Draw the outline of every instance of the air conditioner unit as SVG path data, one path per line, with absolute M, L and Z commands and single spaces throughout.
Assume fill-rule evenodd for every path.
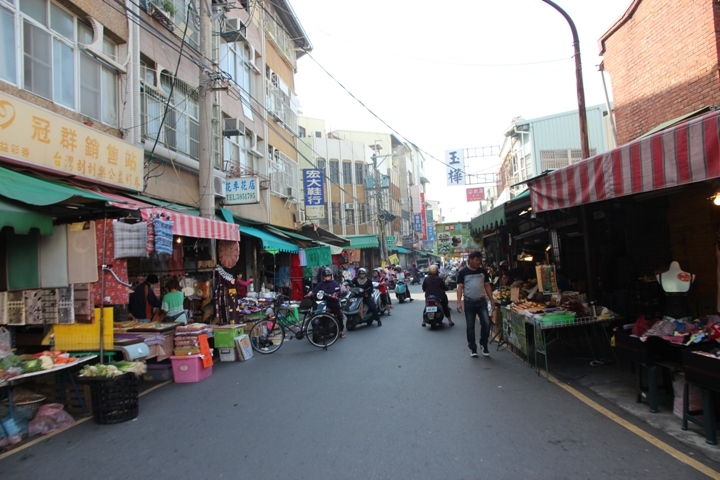
M 223 121 L 223 136 L 229 137 L 232 136 L 241 136 L 245 134 L 245 127 L 243 122 L 238 118 L 225 118 Z
M 226 196 L 226 186 L 225 179 L 221 176 L 216 175 L 213 179 L 213 187 L 215 196 L 225 198 Z
M 286 196 L 289 198 L 294 198 L 295 196 L 295 191 L 294 187 L 288 186 L 290 187 L 286 187 Z
M 400 206 L 404 206 L 405 204 L 405 200 L 404 198 L 400 198 L 399 200 L 399 204 Z
M 246 31 L 246 27 L 239 18 L 226 18 L 222 27 L 221 37 L 227 42 L 245 41 L 247 36 Z
M 355 208 L 355 204 L 353 203 L 345 203 L 344 205 L 344 209 L 347 210 L 354 210 Z
M 298 209 L 296 218 L 298 223 L 304 223 L 306 220 L 306 215 L 304 210 L 299 210 Z

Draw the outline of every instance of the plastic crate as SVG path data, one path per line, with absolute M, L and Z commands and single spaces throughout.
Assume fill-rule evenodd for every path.
M 147 371 L 143 374 L 142 379 L 143 381 L 154 382 L 164 381 L 168 381 L 173 379 L 172 369 L 172 365 L 160 364 L 151 364 L 147 366 Z
M 212 375 L 212 366 L 204 369 L 200 356 L 171 356 L 173 375 L 175 383 L 191 383 L 200 381 Z
M 235 327 L 233 328 L 217 328 L 213 329 L 214 345 L 215 348 L 234 348 L 235 345 L 234 340 L 236 337 L 244 333 L 242 327 Z
M 93 416 L 94 421 L 99 424 L 115 424 L 131 420 L 137 417 L 139 412 L 138 381 L 137 377 L 134 373 L 130 372 L 111 379 L 86 379 L 90 385 Z

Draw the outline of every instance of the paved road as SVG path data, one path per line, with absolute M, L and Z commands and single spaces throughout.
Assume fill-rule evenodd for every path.
M 465 345 L 464 320 L 454 318 L 458 326 L 432 331 L 420 327 L 421 301 L 396 306 L 382 326 L 360 327 L 327 351 L 318 350 L 305 341 L 292 340 L 273 355 L 252 358 L 249 362 L 216 364 L 212 377 L 196 384 L 170 384 L 142 397 L 138 420 L 108 427 L 88 421 L 0 461 L 0 479 L 116 479 L 139 478 L 377 479 L 390 478 L 435 479 L 594 479 L 615 478 L 693 479 L 706 477 L 596 412 L 556 385 L 545 381 L 509 352 L 491 350 L 491 358 L 471 358 Z

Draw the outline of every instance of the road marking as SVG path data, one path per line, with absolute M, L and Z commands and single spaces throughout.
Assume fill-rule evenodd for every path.
M 17 448 L 4 453 L 0 455 L 0 461 L 7 457 L 11 456 L 52 437 L 89 420 L 92 419 L 92 416 L 88 416 L 78 420 L 72 425 L 66 428 L 39 437 L 24 444 Z M 143 396 L 151 392 L 168 384 L 172 383 L 172 381 L 168 380 L 154 386 L 138 394 L 139 397 Z
M 683 453 L 654 436 L 620 417 L 599 404 L 574 388 L 556 379 L 554 376 L 550 375 L 550 381 L 559 386 L 593 409 L 612 420 L 616 423 L 632 432 L 671 456 L 704 474 L 711 478 L 720 479 L 720 473 Z

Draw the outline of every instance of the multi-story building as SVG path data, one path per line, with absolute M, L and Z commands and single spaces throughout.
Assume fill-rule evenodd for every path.
M 577 111 L 571 111 L 528 120 L 519 117 L 514 119 L 504 133 L 505 139 L 500 152 L 501 164 L 498 176 L 498 203 L 503 203 L 528 188 L 522 182 L 548 170 L 553 170 L 581 160 L 579 124 Z M 603 152 L 614 147 L 608 124 L 605 118 L 607 111 L 601 104 L 587 108 L 588 133 L 591 156 Z
M 333 233 L 341 235 L 352 235 L 378 233 L 376 216 L 369 202 L 365 181 L 368 174 L 372 151 L 367 145 L 361 142 L 328 137 L 325 133 L 325 121 L 306 117 L 299 117 L 299 142 L 300 169 L 320 169 L 323 173 L 323 189 L 325 196 L 325 204 L 320 208 L 303 209 L 302 220 L 320 225 Z

